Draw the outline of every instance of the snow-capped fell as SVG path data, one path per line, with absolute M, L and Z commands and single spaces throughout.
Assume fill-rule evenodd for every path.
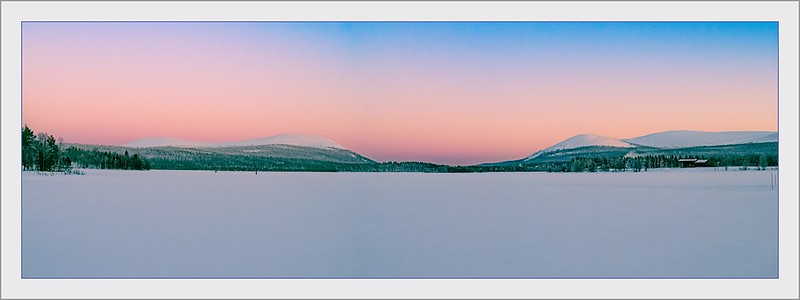
M 528 157 L 524 160 L 529 160 L 537 157 L 545 153 L 566 149 L 570 149 L 589 146 L 603 146 L 627 148 L 635 146 L 624 141 L 610 137 L 590 134 L 580 134 L 582 135 L 577 135 L 547 148 L 543 150 L 539 151 Z
M 206 143 L 181 140 L 173 138 L 148 138 L 137 140 L 126 144 L 123 146 L 130 147 L 141 147 L 139 148 L 148 147 L 172 146 L 177 147 L 205 147 L 209 144 Z
M 547 148 L 542 151 L 546 152 L 550 152 L 565 149 L 569 149 L 588 146 L 599 146 L 622 147 L 632 147 L 633 145 L 618 139 L 604 136 L 589 134 L 582 134 L 570 138 Z
M 623 140 L 633 144 L 661 148 L 679 148 L 699 146 L 710 146 L 767 142 L 778 142 L 778 132 L 760 131 L 742 131 L 712 132 L 680 130 L 676 131 L 669 131 L 651 134 L 635 138 Z
M 166 146 L 179 147 L 203 147 L 207 148 L 222 147 L 252 146 L 263 145 L 275 145 L 280 144 L 306 147 L 325 148 L 332 148 L 345 149 L 344 147 L 329 139 L 313 135 L 299 134 L 282 134 L 263 138 L 243 141 L 216 143 L 208 143 L 182 140 L 171 138 L 150 138 L 137 140 L 123 145 L 129 147 L 162 147 Z
M 335 148 L 344 149 L 344 147 L 329 139 L 313 135 L 297 134 L 283 134 L 274 136 L 238 142 L 226 143 L 219 144 L 224 147 L 237 146 L 270 145 L 277 144 L 293 145 L 298 146 L 322 148 Z

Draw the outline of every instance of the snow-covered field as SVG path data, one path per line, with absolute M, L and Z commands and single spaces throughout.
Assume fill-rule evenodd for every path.
M 426 278 L 501 277 L 600 277 L 777 278 L 777 190 L 770 187 L 770 171 L 654 170 L 640 173 L 497 173 L 473 174 L 369 173 L 255 173 L 184 171 L 129 171 L 87 170 L 85 175 L 44 176 L 26 172 L 23 176 L 23 244 L 22 273 L 24 278 L 176 277 L 349 278 L 422 277 Z

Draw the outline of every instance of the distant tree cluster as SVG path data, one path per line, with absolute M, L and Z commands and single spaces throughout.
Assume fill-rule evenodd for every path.
M 36 134 L 25 124 L 22 130 L 22 166 L 24 170 L 50 172 L 71 171 L 74 166 L 81 168 L 119 169 L 142 170 L 150 170 L 150 162 L 136 154 L 131 156 L 127 151 L 123 154 L 112 152 L 103 152 L 95 150 L 86 150 L 73 147 L 62 149 L 61 142 L 57 142 L 55 137 L 42 132 Z
M 153 169 L 241 171 L 299 171 L 322 172 L 411 172 L 436 173 L 518 172 L 623 172 L 627 171 L 638 172 L 656 168 L 682 168 L 679 160 L 683 158 L 706 159 L 705 167 L 741 166 L 750 166 L 761 169 L 777 165 L 777 155 L 729 154 L 715 156 L 695 155 L 675 155 L 609 156 L 575 157 L 562 161 L 555 161 L 510 165 L 490 165 L 452 166 L 421 162 L 344 163 L 271 157 L 251 157 L 215 154 L 197 154 L 187 157 L 151 157 Z M 79 159 L 71 156 L 75 160 Z
M 385 162 L 377 164 L 377 166 L 372 166 L 376 172 L 416 172 L 431 173 L 450 172 L 453 167 L 449 166 L 433 164 L 434 163 L 416 162 Z
M 80 149 L 75 147 L 68 147 L 63 154 L 78 166 L 76 167 L 83 168 L 114 169 L 137 170 L 150 170 L 150 162 L 146 159 L 141 157 L 137 154 L 130 155 L 126 150 L 123 155 L 116 152 Z
M 537 171 L 558 172 L 587 172 L 610 171 L 631 171 L 636 172 L 656 168 L 678 168 L 683 167 L 680 163 L 679 159 L 694 159 L 707 160 L 702 166 L 709 167 L 722 167 L 726 169 L 730 166 L 753 167 L 762 170 L 769 166 L 777 166 L 778 160 L 776 155 L 755 154 L 745 155 L 732 154 L 728 155 L 723 154 L 714 156 L 680 155 L 652 155 L 633 157 L 627 157 L 623 156 L 615 157 L 575 157 L 568 161 L 541 163 L 530 167 Z
M 41 171 L 49 172 L 52 171 L 65 171 L 71 169 L 71 160 L 62 154 L 59 143 L 53 136 L 43 132 L 36 134 L 26 125 L 22 128 L 22 166 L 24 170 Z

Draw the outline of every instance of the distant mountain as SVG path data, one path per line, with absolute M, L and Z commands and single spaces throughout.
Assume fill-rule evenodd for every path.
M 142 139 L 130 142 L 122 146 L 125 147 L 134 147 L 138 148 L 153 147 L 164 147 L 168 146 L 175 147 L 208 147 L 209 143 L 196 142 L 163 137 L 165 138 L 150 138 Z
M 171 138 L 150 138 L 137 140 L 124 145 L 124 146 L 141 148 L 148 147 L 173 147 L 196 148 L 209 148 L 232 147 L 254 146 L 265 145 L 287 145 L 305 147 L 346 149 L 344 147 L 329 139 L 313 135 L 299 134 L 284 134 L 262 138 L 235 142 L 209 143 L 183 140 Z
M 347 149 L 332 140 L 318 136 L 301 134 L 283 134 L 259 139 L 248 140 L 240 142 L 222 143 L 221 146 L 228 147 L 250 146 L 259 145 L 276 145 L 280 144 L 306 147 L 325 148 Z
M 171 138 L 154 138 L 138 140 L 122 146 L 71 144 L 66 145 L 81 149 L 136 154 L 147 159 L 150 163 L 152 169 L 224 170 L 301 171 L 323 171 L 362 170 L 363 166 L 376 164 L 375 161 L 347 149 L 331 140 L 313 135 L 287 134 L 237 142 L 209 143 L 182 140 Z
M 739 163 L 753 165 L 765 156 L 774 166 L 777 162 L 778 132 L 750 131 L 712 132 L 690 131 L 667 131 L 624 140 L 605 136 L 589 134 L 576 135 L 522 159 L 471 166 L 450 166 L 419 162 L 391 162 L 379 163 L 347 149 L 331 140 L 313 135 L 281 135 L 237 142 L 209 143 L 182 140 L 171 138 L 158 138 L 138 140 L 123 146 L 112 146 L 73 144 L 65 145 L 82 149 L 134 154 L 147 159 L 153 169 L 196 170 L 285 171 L 413 172 L 481 172 L 566 170 L 565 164 L 589 160 L 608 166 L 647 159 L 651 162 L 663 163 L 666 157 L 674 161 L 679 157 L 708 158 L 718 167 L 722 163 Z
M 147 159 L 151 165 L 151 169 L 202 170 L 240 170 L 279 171 L 326 171 L 359 170 L 362 166 L 376 164 L 373 160 L 349 150 L 336 148 L 326 148 L 295 146 L 284 144 L 246 146 L 226 147 L 177 147 L 173 146 L 153 147 L 132 147 L 74 144 L 67 144 L 66 147 L 75 147 L 81 149 L 115 152 L 121 154 L 127 152 L 131 155 L 136 154 Z
M 661 132 L 624 140 L 604 136 L 588 134 L 577 135 L 544 149 L 522 159 L 493 163 L 482 164 L 482 166 L 503 166 L 522 165 L 556 161 L 565 161 L 577 157 L 632 157 L 646 155 L 709 155 L 727 153 L 735 153 L 739 155 L 754 154 L 769 154 L 776 153 L 777 149 L 778 133 L 763 131 L 740 131 L 718 132 L 688 131 L 683 130 Z
M 558 143 L 543 150 L 539 151 L 524 159 L 525 160 L 530 160 L 540 156 L 543 154 L 561 150 L 593 146 L 603 146 L 608 147 L 629 148 L 635 146 L 621 140 L 609 137 L 590 134 L 580 134 Z
M 651 134 L 635 138 L 623 140 L 626 142 L 637 145 L 661 148 L 680 148 L 702 146 L 711 146 L 741 144 L 751 143 L 774 142 L 778 142 L 778 136 L 777 132 L 760 131 L 739 131 L 717 132 L 691 131 L 681 130 L 679 131 L 669 131 Z

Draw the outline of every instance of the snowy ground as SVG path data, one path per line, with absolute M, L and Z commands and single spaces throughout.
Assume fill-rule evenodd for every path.
M 499 277 L 600 277 L 777 278 L 777 190 L 770 187 L 770 171 L 698 170 L 655 170 L 639 173 L 501 173 L 467 174 L 369 173 L 253 173 L 182 171 L 129 171 L 87 170 L 85 175 L 44 176 L 26 172 L 23 176 L 23 278 L 104 277 L 292 277 L 337 278 L 422 277 L 428 278 Z

